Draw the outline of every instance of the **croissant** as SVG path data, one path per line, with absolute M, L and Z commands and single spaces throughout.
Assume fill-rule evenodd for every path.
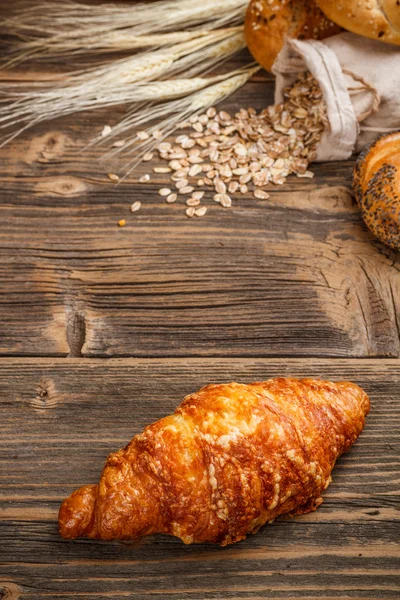
M 136 539 L 149 534 L 160 533 L 178 536 L 184 543 L 211 542 L 224 546 L 239 541 L 282 514 L 302 514 L 316 509 L 322 502 L 321 494 L 330 483 L 332 469 L 338 457 L 350 447 L 363 429 L 365 417 L 369 411 L 369 399 L 365 392 L 355 384 L 344 382 L 337 383 L 308 379 L 277 378 L 248 385 L 236 383 L 206 386 L 196 393 L 187 396 L 174 413 L 147 427 L 124 448 L 109 456 L 98 485 L 90 485 L 80 488 L 64 501 L 59 512 L 60 533 L 64 538 L 71 539 L 81 536 L 106 540 Z

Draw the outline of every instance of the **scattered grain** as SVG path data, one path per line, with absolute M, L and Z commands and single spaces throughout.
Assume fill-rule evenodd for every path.
M 239 188 L 239 182 L 237 181 L 231 181 L 228 186 L 228 192 L 231 193 L 236 193 Z
M 187 187 L 189 183 L 187 179 L 180 179 L 176 182 L 175 186 L 178 190 L 183 189 L 181 188 Z
M 265 191 L 260 189 L 256 189 L 255 191 L 254 189 L 254 197 L 258 199 L 266 200 L 270 198 L 270 195 L 266 192 Z
M 177 171 L 181 169 L 182 167 L 182 166 L 179 160 L 174 159 L 176 160 L 172 160 L 169 162 L 169 166 L 172 170 Z
M 107 136 L 112 132 L 112 127 L 111 129 L 110 125 L 105 125 L 102 130 L 101 135 L 102 137 L 106 137 Z
M 226 191 L 226 185 L 219 177 L 215 177 L 214 182 L 214 187 L 216 192 L 220 194 L 224 194 Z
M 173 170 L 169 167 L 154 167 L 153 170 L 153 172 L 159 174 L 164 174 L 169 173 Z
M 177 199 L 177 194 L 175 193 L 173 193 L 166 197 L 166 202 L 170 204 L 175 202 Z
M 233 116 L 223 110 L 218 113 L 214 107 L 209 108 L 205 114 L 195 115 L 179 126 L 186 131 L 170 142 L 159 143 L 158 152 L 161 159 L 168 161 L 168 167 L 154 167 L 154 173 L 171 173 L 170 177 L 180 194 L 191 194 L 186 212 L 187 216 L 194 216 L 195 205 L 204 197 L 204 190 L 194 191 L 194 184 L 199 188 L 209 186 L 215 189 L 214 201 L 227 208 L 233 204 L 229 194 L 239 193 L 243 195 L 247 194 L 250 186 L 256 199 L 267 200 L 270 196 L 263 188 L 268 184 L 283 185 L 290 173 L 302 178 L 311 178 L 315 175 L 308 169 L 309 163 L 315 159 L 317 148 L 327 123 L 322 93 L 316 81 L 310 73 L 303 73 L 292 86 L 284 91 L 284 100 L 282 104 L 267 107 L 258 114 L 253 108 L 241 109 Z M 178 194 L 168 194 L 167 202 L 175 202 Z M 152 153 L 148 153 L 144 158 L 151 161 Z M 204 207 L 200 207 L 195 210 L 203 214 Z M 205 173 L 202 177 L 192 182 L 200 173 Z M 152 136 L 157 138 L 157 132 L 153 132 Z
M 197 199 L 200 200 L 204 197 L 205 193 L 204 191 L 195 191 L 194 193 L 193 191 L 192 197 Z
M 179 193 L 184 195 L 191 194 L 194 190 L 195 188 L 192 186 L 186 186 L 179 189 Z
M 186 200 L 186 205 L 191 207 L 195 207 L 199 205 L 200 205 L 200 200 L 195 198 L 193 196 Z
M 189 170 L 188 174 L 190 175 L 188 176 L 194 177 L 200 173 L 202 172 L 202 166 L 199 164 L 194 164 Z
M 204 216 L 207 212 L 207 207 L 203 206 L 198 208 L 195 211 L 195 216 L 200 217 Z
M 220 203 L 223 207 L 228 208 L 232 206 L 232 202 L 230 196 L 226 194 L 221 194 L 221 196 Z
M 134 213 L 140 210 L 141 206 L 141 202 L 140 201 L 136 201 L 131 205 L 131 209 L 130 209 L 132 213 Z

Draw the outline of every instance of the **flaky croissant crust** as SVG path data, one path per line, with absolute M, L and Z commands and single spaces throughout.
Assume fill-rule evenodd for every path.
M 339 455 L 350 447 L 363 429 L 365 416 L 369 410 L 369 398 L 358 386 L 346 382 L 336 383 L 307 379 L 301 380 L 279 378 L 247 385 L 235 383 L 220 385 L 210 385 L 186 397 L 175 413 L 147 427 L 124 448 L 109 456 L 98 485 L 85 486 L 72 494 L 61 506 L 59 517 L 60 531 L 63 537 L 71 539 L 80 536 L 105 539 L 134 539 L 154 533 L 172 534 L 188 544 L 195 542 L 213 542 L 225 545 L 244 539 L 248 533 L 254 533 L 264 524 L 285 513 L 298 514 L 314 510 L 322 502 L 321 493 L 330 483 L 332 469 Z

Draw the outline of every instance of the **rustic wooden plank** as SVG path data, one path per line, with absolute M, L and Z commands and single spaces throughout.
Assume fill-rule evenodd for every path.
M 0 443 L 0 597 L 27 600 L 39 597 L 57 599 L 68 597 L 80 600 L 116 597 L 220 599 L 296 598 L 309 600 L 319 598 L 394 599 L 399 597 L 399 470 L 400 364 L 398 360 L 250 359 L 104 359 L 0 359 L 0 409 L 2 428 Z M 123 445 L 146 424 L 172 411 L 184 395 L 209 382 L 237 380 L 247 382 L 278 375 L 315 376 L 336 380 L 347 379 L 357 382 L 371 395 L 372 407 L 365 431 L 351 451 L 340 459 L 334 471 L 333 482 L 325 494 L 325 502 L 315 513 L 291 519 L 283 518 L 241 543 L 225 549 L 205 545 L 187 547 L 174 538 L 155 536 L 134 544 L 106 543 L 84 540 L 65 542 L 58 536 L 56 518 L 59 502 L 77 486 L 97 480 L 107 453 Z
M 375 241 L 366 230 L 348 191 L 351 181 L 352 163 L 316 165 L 314 182 L 292 179 L 285 187 L 272 189 L 270 202 L 247 198 L 236 200 L 232 210 L 223 209 L 208 199 L 209 213 L 203 219 L 187 220 L 183 205 L 166 205 L 156 192 L 168 180 L 158 175 L 148 186 L 138 185 L 136 176 L 116 187 L 107 179 L 106 172 L 118 170 L 122 163 L 107 165 L 99 162 L 100 148 L 78 153 L 91 135 L 116 117 L 115 111 L 88 116 L 80 115 L 38 128 L 0 151 L 0 182 L 2 186 L 0 212 L 0 353 L 4 355 L 59 356 L 71 355 L 98 356 L 242 356 L 399 356 L 400 302 L 399 256 Z M 252 102 L 258 109 L 272 101 L 272 83 L 252 82 L 224 104 L 229 111 Z M 131 216 L 129 209 L 131 202 L 141 199 L 143 210 Z M 128 220 L 127 228 L 119 229 L 116 224 L 122 216 Z M 138 177 L 151 167 L 142 165 Z

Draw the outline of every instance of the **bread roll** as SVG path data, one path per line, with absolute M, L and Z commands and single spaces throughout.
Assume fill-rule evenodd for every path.
M 248 47 L 253 56 L 265 69 L 270 70 L 276 58 L 283 46 L 287 37 L 302 39 L 321 39 L 340 32 L 341 28 L 328 20 L 320 10 L 314 0 L 252 0 L 249 5 L 246 16 L 245 25 L 245 36 Z
M 363 219 L 368 227 L 374 234 L 381 241 L 396 250 L 400 251 L 400 132 L 382 136 L 361 154 L 356 164 L 354 175 L 354 190 L 357 202 L 361 210 Z
M 326 16 L 342 27 L 352 32 L 368 38 L 377 39 L 389 43 L 400 45 L 400 4 L 399 0 L 316 0 L 319 6 Z

